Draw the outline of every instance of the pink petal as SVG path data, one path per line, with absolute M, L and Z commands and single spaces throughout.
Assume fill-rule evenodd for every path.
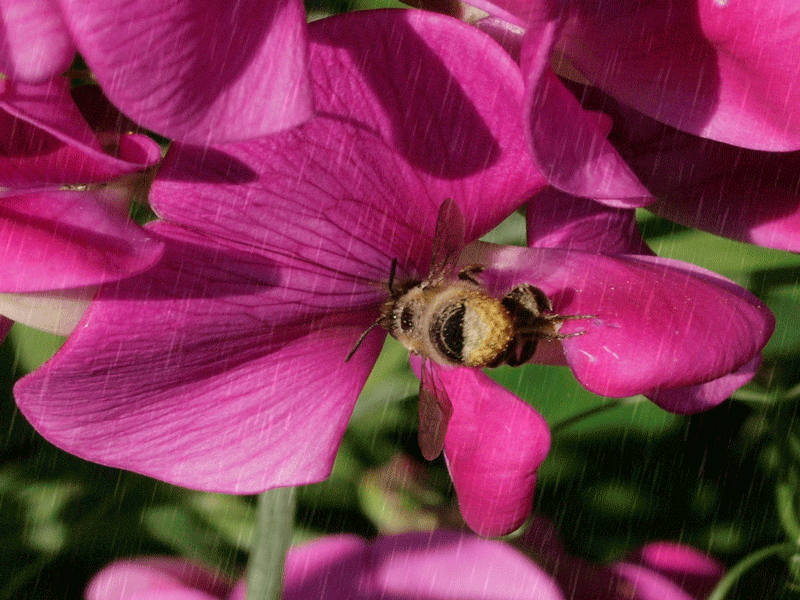
M 135 140 L 137 149 L 134 153 L 129 149 L 133 142 L 127 142 L 125 155 L 118 159 L 105 153 L 72 100 L 66 81 L 56 80 L 36 86 L 0 80 L 0 126 L 2 150 L 0 154 L 0 185 L 7 187 L 27 187 L 99 182 L 144 169 L 156 163 L 160 158 L 160 150 L 154 141 L 141 137 Z
M 634 210 L 615 208 L 584 198 L 573 197 L 549 186 L 531 198 L 526 209 L 528 247 L 559 248 L 607 254 L 653 254 L 639 234 Z
M 550 66 L 550 55 L 563 25 L 559 20 L 543 14 L 531 21 L 522 45 L 521 62 L 526 79 L 526 95 L 525 114 L 529 116 L 526 125 L 535 163 L 553 186 L 572 195 L 593 198 L 610 206 L 621 207 L 643 206 L 652 201 L 651 196 L 607 139 L 595 116 L 581 108 L 576 98 L 569 92 L 555 75 Z
M 521 27 L 516 25 L 511 22 L 495 17 L 486 17 L 474 23 L 474 26 L 489 35 L 503 47 L 515 61 L 519 62 L 520 58 L 524 34 L 525 30 Z
M 783 250 L 800 251 L 800 195 L 797 190 L 800 151 L 788 154 L 768 153 L 743 150 L 695 137 L 690 143 L 666 149 L 656 159 L 667 165 L 691 164 L 692 180 L 673 179 L 668 183 L 660 170 L 653 172 L 653 186 L 664 191 L 660 200 L 647 208 L 652 211 L 675 222 L 741 241 Z M 637 166 L 643 166 L 654 157 L 643 157 Z
M 179 0 L 166 5 L 146 1 L 97 0 L 89 9 L 80 0 L 61 0 L 66 19 L 74 33 L 79 49 L 111 101 L 135 121 L 168 137 L 200 144 L 257 137 L 292 127 L 307 120 L 312 115 L 312 99 L 305 72 L 306 52 L 306 26 L 303 6 L 298 0 L 246 1 L 231 3 L 223 0 L 201 3 L 190 0 Z
M 667 578 L 647 568 L 626 563 L 619 563 L 609 568 L 627 584 L 624 588 L 629 591 L 627 597 L 633 600 L 701 600 L 691 595 Z
M 746 384 L 754 377 L 761 362 L 761 355 L 756 355 L 753 359 L 732 373 L 705 383 L 684 387 L 669 389 L 658 389 L 644 392 L 647 397 L 659 406 L 671 412 L 681 414 L 690 414 L 713 408 L 729 397 L 735 391 Z
M 546 422 L 536 411 L 478 370 L 466 368 L 455 369 L 434 365 L 439 377 L 453 404 L 453 412 L 445 440 L 445 455 L 458 499 L 461 512 L 468 525 L 480 535 L 491 536 L 503 535 L 519 527 L 530 514 L 537 468 L 544 459 L 549 449 L 550 437 Z
M 766 150 L 792 150 L 800 147 L 800 66 L 793 41 L 800 35 L 800 21 L 795 3 L 790 0 L 759 0 L 746 5 L 708 0 L 648 4 L 629 0 L 614 4 L 613 10 L 596 10 L 589 1 L 581 3 L 562 41 L 569 58 L 591 82 L 619 100 L 660 121 L 687 132 L 738 146 Z
M 170 247 L 159 264 L 144 274 L 105 288 L 67 344 L 46 366 L 16 385 L 17 402 L 36 428 L 52 442 L 84 458 L 137 471 L 184 486 L 241 493 L 316 481 L 327 476 L 352 407 L 380 348 L 383 332 L 375 331 L 347 364 L 344 359 L 360 334 L 377 317 L 392 259 L 399 259 L 399 276 L 428 273 L 436 214 L 444 199 L 453 197 L 467 216 L 468 235 L 476 237 L 511 212 L 542 180 L 530 166 L 523 136 L 509 116 L 518 114 L 523 90 L 517 69 L 503 50 L 485 35 L 453 19 L 415 11 L 378 11 L 356 13 L 312 24 L 311 70 L 322 104 L 319 117 L 296 130 L 244 143 L 204 148 L 173 144 L 151 192 L 153 207 L 167 222 L 150 229 L 164 235 Z M 474 77 L 475 64 L 499 79 Z M 364 51 L 381 66 L 367 70 Z M 151 375 L 142 381 L 143 364 Z
M 560 331 L 565 334 L 584 330 L 585 334 L 561 341 L 567 361 L 582 385 L 599 395 L 625 397 L 652 391 L 702 384 L 733 373 L 755 358 L 770 336 L 774 327 L 774 317 L 760 301 L 745 290 L 717 275 L 686 263 L 656 257 L 606 256 L 553 249 L 524 249 L 473 243 L 461 257 L 460 262 L 491 265 L 482 275 L 486 283 L 499 297 L 519 283 L 528 282 L 542 289 L 552 301 L 557 314 L 594 314 L 594 319 L 566 321 Z
M 563 600 L 563 596 L 555 583 L 538 565 L 505 543 L 482 539 L 467 533 L 443 530 L 427 533 L 412 533 L 381 537 L 370 543 L 355 537 L 344 535 L 323 537 L 290 550 L 287 560 L 284 600 L 306 600 L 320 598 L 328 600 L 363 600 L 428 598 L 437 600 L 471 598 L 486 600 L 503 600 L 526 597 L 532 594 L 539 600 Z
M 162 251 L 162 244 L 149 236 L 123 213 L 112 205 L 113 200 L 100 192 L 41 191 L 0 198 L 0 261 L 3 265 L 0 287 L 1 292 L 30 292 L 81 287 L 117 280 L 142 271 L 157 261 Z
M 321 598 L 328 600 L 354 600 L 372 597 L 373 589 L 366 589 L 363 582 L 369 578 L 371 543 L 352 535 L 335 535 L 323 537 L 291 549 L 288 554 L 285 567 L 283 600 L 307 600 Z
M 616 123 L 611 139 L 631 167 L 657 198 L 647 209 L 676 222 L 730 238 L 763 246 L 796 251 L 800 250 L 800 195 L 798 191 L 798 173 L 800 169 L 800 152 L 784 153 L 748 150 L 677 131 L 615 101 L 593 89 L 585 94 L 587 106 L 601 107 L 610 113 Z
M 657 572 L 671 580 L 691 594 L 693 598 L 706 598 L 722 577 L 725 571 L 724 566 L 720 561 L 709 555 L 689 546 L 670 541 L 649 542 L 636 552 L 631 561 Z
M 2 25 L 2 34 L 0 34 L 0 71 L 8 78 L 35 84 L 42 83 L 66 70 L 74 57 L 75 49 L 71 35 L 63 19 L 57 0 L 1 0 L 0 5 L 0 17 Z
M 545 182 L 532 166 L 517 121 L 522 99 L 522 84 L 517 67 L 492 39 L 464 24 L 436 14 L 407 10 L 351 13 L 313 23 L 310 28 L 310 70 L 320 113 L 312 122 L 288 132 L 245 143 L 198 148 L 173 144 L 150 194 L 154 208 L 163 217 L 245 245 L 275 229 L 275 211 L 291 211 L 297 218 L 291 223 L 281 217 L 281 227 L 291 227 L 298 239 L 328 238 L 334 244 L 311 248 L 315 259 L 335 269 L 384 282 L 393 257 L 399 259 L 400 275 L 426 275 L 430 265 L 430 240 L 440 204 L 447 198 L 454 198 L 467 218 L 467 239 L 476 239 L 501 221 Z M 345 232 L 349 248 L 337 247 Z M 337 224 L 319 222 L 336 218 Z M 350 253 L 360 258 L 352 264 Z M 416 85 L 405 85 L 412 76 Z
M 209 600 L 225 598 L 231 585 L 209 568 L 191 563 L 183 559 L 156 556 L 119 560 L 110 564 L 93 577 L 85 592 L 85 600 Z
M 0 344 L 4 340 L 10 330 L 12 325 L 13 325 L 13 321 L 0 315 Z
M 512 598 L 535 598 L 539 600 L 563 600 L 564 596 L 551 578 L 535 563 L 505 543 L 483 539 L 461 532 L 441 530 L 428 533 L 412 533 L 380 538 L 374 543 L 371 553 L 373 571 L 367 585 L 374 592 L 360 597 L 366 598 L 408 598 L 506 600 Z
M 163 224 L 150 229 L 172 236 L 161 262 L 143 274 L 101 290 L 78 329 L 50 362 L 18 383 L 14 392 L 21 410 L 42 435 L 61 448 L 89 460 L 134 471 L 190 488 L 250 494 L 272 487 L 316 482 L 327 476 L 353 406 L 383 343 L 379 331 L 367 337 L 356 355 L 346 364 L 344 358 L 358 335 L 366 328 L 373 315 L 358 310 L 358 287 L 350 280 L 338 280 L 336 275 L 252 253 L 209 244 L 208 239 Z

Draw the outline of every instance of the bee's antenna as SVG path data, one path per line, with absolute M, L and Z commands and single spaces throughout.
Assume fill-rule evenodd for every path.
M 347 356 L 344 362 L 348 362 L 360 346 L 363 341 L 367 335 L 373 329 L 381 323 L 382 317 L 374 322 L 364 331 L 355 344 Z
M 393 257 L 390 269 L 388 284 L 389 292 L 394 296 L 395 292 L 394 287 L 394 282 L 397 263 L 397 259 Z
M 360 346 L 364 339 L 370 332 L 373 329 L 381 323 L 385 317 L 381 316 L 366 329 L 359 338 L 347 356 L 344 362 L 348 362 Z M 396 299 L 397 293 L 394 288 L 394 283 L 397 263 L 397 259 L 393 257 L 390 269 L 388 284 L 389 291 L 392 297 Z

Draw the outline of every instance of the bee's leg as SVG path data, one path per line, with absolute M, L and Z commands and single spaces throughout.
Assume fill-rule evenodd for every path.
M 545 315 L 540 315 L 538 319 L 542 326 L 539 330 L 539 337 L 551 341 L 555 341 L 583 335 L 587 331 L 583 330 L 568 334 L 557 333 L 553 328 L 556 325 L 568 320 L 587 319 L 594 318 L 594 315 L 566 315 L 549 314 Z
M 511 313 L 525 311 L 534 317 L 537 317 L 543 312 L 552 310 L 552 305 L 549 299 L 543 291 L 530 284 L 520 284 L 514 288 L 504 297 L 502 302 Z
M 527 336 L 526 337 L 513 340 L 514 350 L 506 359 L 506 364 L 515 367 L 519 366 L 528 362 L 532 359 L 536 351 L 538 343 L 538 338 Z
M 478 264 L 474 264 L 463 268 L 458 272 L 458 279 L 462 280 L 466 280 L 471 282 L 477 285 L 480 285 L 479 281 L 475 280 L 475 276 L 480 274 L 484 270 L 485 266 Z
M 503 365 L 508 365 L 512 367 L 516 367 L 529 362 L 536 352 L 538 338 L 530 336 L 525 335 L 521 336 L 515 336 L 504 351 L 490 363 L 486 367 L 493 368 Z

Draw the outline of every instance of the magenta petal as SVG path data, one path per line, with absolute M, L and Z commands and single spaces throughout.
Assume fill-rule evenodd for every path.
M 65 23 L 57 0 L 4 0 L 0 5 L 0 22 L 2 26 L 0 36 L 0 71 L 9 78 L 35 84 L 44 82 L 60 74 L 67 69 L 75 54 L 75 49 L 71 35 Z
M 358 335 L 365 329 L 373 315 L 358 309 L 358 285 L 303 264 L 281 264 L 280 256 L 270 257 L 209 244 L 207 237 L 188 234 L 162 223 L 151 229 L 171 236 L 161 261 L 141 275 L 102 289 L 83 321 L 56 356 L 37 371 L 18 382 L 14 393 L 21 410 L 44 437 L 72 454 L 108 465 L 128 469 L 187 487 L 233 493 L 254 493 L 273 487 L 319 481 L 328 475 L 354 403 L 383 343 L 378 331 L 367 337 L 358 352 L 347 364 L 344 359 Z M 141 376 L 145 364 L 148 376 Z
M 548 20 L 543 18 L 532 21 L 523 41 L 521 61 L 526 80 L 526 99 L 527 131 L 535 163 L 553 186 L 572 195 L 593 198 L 610 206 L 621 207 L 643 206 L 652 201 L 652 197 L 606 138 L 605 133 L 598 125 L 597 117 L 581 108 L 577 100 L 557 78 L 550 67 L 550 52 L 561 27 L 558 20 Z
M 481 539 L 475 536 L 455 531 L 440 530 L 429 533 L 413 533 L 377 538 L 371 550 L 372 572 L 366 583 L 374 592 L 360 596 L 365 599 L 398 598 L 505 600 L 520 598 L 535 598 L 539 600 L 563 600 L 563 595 L 554 581 L 537 564 L 509 545 L 499 541 Z
M 272 240 L 288 227 L 293 238 L 307 240 L 309 255 L 334 269 L 385 282 L 392 259 L 397 258 L 401 275 L 425 275 L 429 271 L 431 239 L 439 207 L 446 198 L 453 198 L 467 217 L 467 239 L 475 239 L 500 222 L 545 182 L 533 166 L 518 124 L 523 92 L 519 70 L 505 52 L 486 35 L 450 18 L 417 10 L 354 12 L 310 24 L 310 69 L 320 114 L 309 123 L 290 131 L 247 142 L 198 148 L 173 143 L 151 191 L 152 204 L 161 217 L 246 245 L 265 236 Z M 344 233 L 348 248 L 340 247 Z
M 709 382 L 735 372 L 754 359 L 769 339 L 774 328 L 774 317 L 760 301 L 745 290 L 698 268 L 667 259 L 639 257 L 617 259 L 614 264 L 590 259 L 584 268 L 589 274 L 571 283 L 581 292 L 563 313 L 595 314 L 598 318 L 586 324 L 587 334 L 567 340 L 563 344 L 568 361 L 580 382 L 591 391 L 605 396 L 629 396 L 657 389 L 684 387 Z M 574 323 L 565 325 L 564 332 L 576 330 L 578 326 Z M 708 389 L 706 399 L 715 396 Z M 700 410 L 700 405 L 687 411 Z
M 670 412 L 680 414 L 690 414 L 710 409 L 724 401 L 735 391 L 746 384 L 754 377 L 761 362 L 761 357 L 758 355 L 734 372 L 714 380 L 692 386 L 669 389 L 661 389 L 645 392 L 646 396 L 656 404 Z
M 519 527 L 530 514 L 537 469 L 549 451 L 550 437 L 548 427 L 543 418 L 524 402 L 478 370 L 466 368 L 455 369 L 433 365 L 453 404 L 453 412 L 445 440 L 445 456 L 458 499 L 461 512 L 468 525 L 480 535 L 489 536 L 503 535 Z
M 653 254 L 639 234 L 634 210 L 615 208 L 584 198 L 575 197 L 550 187 L 531 197 L 526 210 L 528 247 L 560 248 L 607 254 Z
M 735 372 L 755 358 L 768 340 L 774 327 L 774 318 L 767 308 L 750 293 L 720 276 L 687 263 L 655 257 L 607 256 L 554 249 L 528 249 L 474 244 L 460 257 L 462 262 L 491 265 L 482 275 L 487 285 L 501 296 L 518 283 L 529 282 L 540 288 L 551 298 L 556 313 L 594 315 L 593 319 L 572 320 L 564 323 L 560 333 L 586 332 L 561 342 L 567 361 L 582 385 L 600 395 L 620 397 L 710 382 Z
M 725 571 L 724 565 L 720 561 L 709 555 L 689 546 L 670 541 L 649 542 L 636 552 L 631 561 L 639 564 L 643 567 L 654 571 L 667 578 L 688 592 L 693 599 L 702 599 L 707 597 L 722 577 Z
M 628 597 L 634 600 L 698 600 L 674 582 L 660 574 L 644 567 L 627 563 L 619 563 L 609 567 L 610 571 L 621 579 L 620 585 L 624 584 L 625 589 L 630 591 Z
M 800 168 L 800 152 L 786 153 L 768 153 L 745 150 L 687 135 L 679 135 L 656 155 L 647 155 L 635 158 L 637 169 L 648 170 L 652 178 L 651 186 L 661 198 L 647 209 L 673 221 L 729 238 L 762 246 L 800 252 L 800 194 L 797 187 Z M 675 172 L 692 173 L 690 178 L 682 180 L 675 178 Z M 689 166 L 688 171 L 682 171 L 682 166 Z
M 200 2 L 180 0 L 165 5 L 144 1 L 97 0 L 88 8 L 81 0 L 61 0 L 64 11 L 80 50 L 110 100 L 123 112 L 141 124 L 170 138 L 202 144 L 258 137 L 295 126 L 312 115 L 312 100 L 305 69 L 307 51 L 305 13 L 300 0 L 259 0 Z
M 231 588 L 230 584 L 222 579 L 210 569 L 178 558 L 153 556 L 115 561 L 103 569 L 92 578 L 84 594 L 87 600 L 205 600 L 224 599 Z
M 643 4 L 634 0 L 615 2 L 612 9 L 582 1 L 563 41 L 568 57 L 591 82 L 619 100 L 660 121 L 687 132 L 743 147 L 777 151 L 797 149 L 800 145 L 800 96 L 798 55 L 793 44 L 787 42 L 800 36 L 800 22 L 793 0 L 758 0 L 745 5 L 709 0 Z
M 138 152 L 117 158 L 103 152 L 98 141 L 73 102 L 66 81 L 56 79 L 41 85 L 28 85 L 17 82 L 0 81 L 0 166 L 0 185 L 8 187 L 28 187 L 99 182 L 107 181 L 124 174 L 141 170 L 156 163 L 160 157 L 159 147 L 154 141 L 144 138 L 137 140 Z
M 13 325 L 13 321 L 7 318 L 0 315 L 0 342 L 1 344 L 10 330 L 12 325 Z
M 153 239 L 124 213 L 112 206 L 111 199 L 99 192 L 39 191 L 23 195 L 0 197 L 0 261 L 3 265 L 0 287 L 1 292 L 31 292 L 82 287 L 117 280 L 141 272 L 157 261 L 162 251 L 162 244 Z
M 597 90 L 587 90 L 584 103 L 594 107 L 602 107 L 613 116 L 615 126 L 611 139 L 631 167 L 657 199 L 647 209 L 678 223 L 726 237 L 767 247 L 796 251 L 800 250 L 800 195 L 798 191 L 798 174 L 800 170 L 800 152 L 782 153 L 750 150 L 710 140 L 676 130 L 619 103 Z
M 307 600 L 321 598 L 328 600 L 353 600 L 371 598 L 373 592 L 377 598 L 379 592 L 372 589 L 364 590 L 365 582 L 369 581 L 371 544 L 361 538 L 350 535 L 336 535 L 323 537 L 297 547 L 291 548 L 287 556 L 284 574 L 284 585 L 283 600 Z

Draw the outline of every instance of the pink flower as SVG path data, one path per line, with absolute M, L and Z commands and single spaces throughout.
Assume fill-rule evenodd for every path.
M 95 133 L 84 119 L 70 94 L 67 80 L 54 79 L 43 84 L 34 85 L 0 79 L 0 188 L 41 188 L 106 182 L 124 175 L 141 171 L 157 163 L 161 156 L 158 145 L 147 136 L 136 134 L 118 134 L 112 139 L 118 155 L 113 156 L 105 151 Z
M 620 397 L 643 393 L 664 409 L 677 413 L 694 413 L 714 407 L 751 379 L 760 363 L 760 352 L 774 330 L 774 316 L 756 297 L 721 276 L 684 262 L 656 257 L 639 236 L 633 210 L 613 208 L 549 188 L 536 195 L 528 205 L 528 244 L 542 255 L 540 262 L 552 261 L 552 273 L 575 290 L 559 313 L 593 314 L 609 328 L 597 336 L 584 335 L 564 342 L 564 358 L 584 387 L 600 395 Z M 566 322 L 562 331 L 570 332 L 579 324 Z M 549 275 L 544 271 L 537 280 L 545 286 Z M 590 333 L 593 324 L 584 325 Z M 623 328 L 612 325 L 625 322 Z
M 57 187 L 65 185 L 105 183 L 143 170 L 160 160 L 160 150 L 156 143 L 142 135 L 106 134 L 106 141 L 118 149 L 118 157 L 107 154 L 73 102 L 66 83 L 55 80 L 43 85 L 29 85 L 2 80 L 0 84 L 0 138 L 4 146 L 0 159 L 0 186 L 9 188 L 0 197 L 0 263 L 4 266 L 0 276 L 1 312 L 5 315 L 38 327 L 65 334 L 73 329 L 92 294 L 90 287 L 123 278 L 148 268 L 161 256 L 162 244 L 154 240 L 127 217 L 123 187 L 69 192 Z M 49 307 L 43 314 L 37 314 L 30 307 L 44 303 Z
M 76 455 L 198 489 L 245 493 L 325 479 L 356 398 L 381 347 L 384 331 L 374 330 L 348 363 L 344 359 L 360 334 L 377 316 L 393 258 L 398 260 L 398 277 L 425 278 L 430 267 L 434 226 L 440 203 L 451 197 L 465 215 L 468 242 L 484 234 L 542 186 L 514 117 L 522 107 L 523 86 L 515 63 L 485 35 L 452 19 L 413 11 L 348 14 L 312 24 L 310 68 L 320 115 L 295 131 L 247 142 L 201 148 L 173 143 L 152 189 L 152 203 L 161 220 L 148 229 L 167 246 L 162 261 L 142 275 L 104 288 L 67 344 L 46 366 L 18 383 L 15 392 L 21 411 L 48 440 Z M 461 264 L 483 264 L 486 290 L 500 298 L 518 283 L 535 282 L 553 301 L 557 313 L 595 316 L 564 323 L 562 333 L 586 332 L 563 341 L 564 352 L 582 384 L 602 394 L 624 396 L 704 383 L 726 375 L 755 359 L 772 329 L 771 315 L 753 296 L 716 276 L 673 261 L 580 253 L 558 248 L 517 248 L 475 243 L 462 252 Z M 443 368 L 428 362 L 422 374 L 439 380 L 454 409 L 443 445 L 463 515 L 471 527 L 485 535 L 497 535 L 518 527 L 530 510 L 536 469 L 546 453 L 550 438 L 541 416 L 476 370 Z M 672 404 L 671 409 L 691 413 L 709 404 Z M 542 354 L 559 355 L 560 344 L 542 342 Z M 685 343 L 687 336 L 705 341 L 703 353 Z M 681 293 L 652 293 L 658 281 Z
M 321 480 L 327 476 L 353 406 L 380 349 L 384 332 L 372 332 L 350 362 L 344 360 L 359 335 L 377 316 L 392 259 L 397 258 L 401 276 L 424 276 L 430 266 L 433 230 L 440 203 L 452 197 L 467 217 L 467 235 L 472 240 L 492 228 L 544 183 L 529 161 L 525 142 L 513 118 L 521 110 L 522 82 L 514 62 L 488 36 L 452 19 L 414 11 L 379 11 L 345 15 L 312 24 L 310 68 L 320 116 L 298 129 L 259 140 L 207 147 L 172 144 L 151 193 L 152 205 L 162 219 L 147 230 L 166 244 L 162 261 L 141 275 L 102 289 L 78 329 L 51 362 L 19 383 L 15 393 L 24 413 L 46 438 L 74 454 L 190 487 L 240 493 Z M 507 467 L 503 489 L 515 489 L 515 479 L 531 480 L 549 438 L 542 419 L 515 399 L 519 418 L 509 424 L 526 444 L 524 456 Z M 502 528 L 518 525 L 521 510 L 515 507 L 500 517 Z M 464 401 L 464 419 L 479 407 L 492 408 L 477 396 Z M 463 506 L 486 503 L 481 495 L 468 494 Z M 474 77 L 476 69 L 496 74 L 488 80 Z
M 296 0 L 248 1 L 234 3 L 179 0 L 166 6 L 145 1 L 104 0 L 87 4 L 71 0 L 8 0 L 3 3 L 0 43 L 0 69 L 9 79 L 39 84 L 62 74 L 78 50 L 112 102 L 135 121 L 170 138 L 200 143 L 256 137 L 298 125 L 311 117 L 312 101 L 305 71 L 306 52 L 306 23 L 302 3 Z
M 723 567 L 718 561 L 687 546 L 671 542 L 655 542 L 644 546 L 632 560 L 605 566 L 593 565 L 571 556 L 554 539 L 543 545 L 541 539 L 526 547 L 526 551 L 536 550 L 543 567 L 504 542 L 482 539 L 464 532 L 439 530 L 429 533 L 410 533 L 381 537 L 371 542 L 351 535 L 326 536 L 291 549 L 288 554 L 284 574 L 284 600 L 366 600 L 392 598 L 397 600 L 423 598 L 433 600 L 535 598 L 539 600 L 596 600 L 701 600 L 722 577 Z M 215 599 L 244 600 L 246 591 L 244 580 L 234 585 L 207 568 L 175 558 L 148 557 L 116 561 L 103 569 L 90 582 L 85 593 L 86 600 L 211 600 Z
M 563 600 L 563 596 L 554 582 L 540 567 L 506 544 L 454 531 L 441 530 L 427 534 L 414 533 L 383 537 L 372 543 L 349 534 L 325 537 L 290 550 L 287 557 L 283 598 L 289 600 L 367 600 L 383 598 L 410 599 L 415 598 L 446 599 L 469 598 L 491 600 L 523 597 L 533 592 L 539 600 Z M 234 587 L 209 570 L 177 559 L 152 557 L 117 561 L 108 566 L 93 578 L 85 593 L 86 600 L 166 600 L 172 598 L 186 600 L 210 600 L 214 599 L 243 600 L 245 596 L 244 580 Z
M 514 541 L 515 547 L 534 557 L 561 587 L 566 597 L 578 600 L 701 600 L 707 597 L 723 576 L 725 569 L 720 561 L 689 546 L 671 541 L 658 541 L 650 542 L 634 552 L 625 560 L 606 565 L 596 565 L 569 554 L 564 547 L 555 530 L 546 518 L 537 515 L 532 520 L 521 537 Z
M 586 90 L 583 94 L 583 105 L 588 109 L 602 110 L 613 118 L 614 126 L 608 138 L 630 167 L 653 194 L 656 199 L 647 209 L 680 224 L 737 240 L 767 247 L 800 252 L 800 195 L 798 191 L 800 166 L 800 152 L 774 152 L 740 147 L 686 133 L 665 125 L 630 108 L 595 90 Z
M 494 2 L 474 1 L 493 15 L 476 24 L 499 40 L 520 60 L 526 79 L 526 114 L 534 160 L 553 186 L 575 196 L 593 198 L 612 207 L 643 206 L 679 223 L 756 245 L 800 251 L 800 197 L 797 192 L 797 153 L 782 153 L 800 148 L 800 94 L 798 62 L 783 41 L 797 36 L 798 21 L 794 4 L 780 0 L 764 0 L 743 10 L 727 2 L 686 0 L 643 7 L 639 2 L 598 3 L 501 0 Z M 573 93 L 553 74 L 552 61 L 563 75 L 605 91 L 572 85 Z M 585 108 L 613 115 L 613 131 L 610 123 Z

